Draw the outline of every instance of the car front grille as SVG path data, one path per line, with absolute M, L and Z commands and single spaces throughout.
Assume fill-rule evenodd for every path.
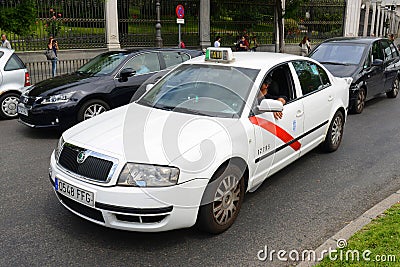
M 60 166 L 67 170 L 80 176 L 80 177 L 99 182 L 108 182 L 112 175 L 115 169 L 117 164 L 117 160 L 101 154 L 65 143 L 59 158 L 58 162 Z

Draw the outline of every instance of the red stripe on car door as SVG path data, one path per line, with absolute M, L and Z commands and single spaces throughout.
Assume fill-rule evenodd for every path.
M 259 126 L 272 134 L 276 136 L 280 139 L 285 143 L 288 143 L 294 140 L 294 137 L 292 136 L 282 128 L 270 121 L 254 116 L 253 116 L 249 118 L 251 122 L 252 123 Z M 296 151 L 300 149 L 301 145 L 300 141 L 295 141 L 289 145 Z

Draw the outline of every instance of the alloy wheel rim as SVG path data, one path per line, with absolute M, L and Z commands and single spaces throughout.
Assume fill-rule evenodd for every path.
M 397 77 L 396 79 L 393 86 L 393 92 L 396 97 L 399 91 L 399 80 Z
M 221 225 L 225 225 L 231 221 L 238 209 L 241 191 L 240 186 L 239 179 L 235 176 L 231 175 L 225 177 L 220 183 L 217 189 L 214 197 L 213 208 L 213 215 L 217 223 Z
M 362 90 L 361 90 L 358 95 L 357 104 L 357 110 L 360 111 L 364 108 L 365 100 L 365 92 Z
M 342 124 L 342 120 L 340 116 L 336 117 L 333 123 L 332 128 L 331 138 L 332 142 L 333 145 L 336 146 L 339 144 L 341 139 L 343 127 Z
M 84 113 L 84 118 L 82 119 L 86 120 L 94 117 L 106 111 L 105 107 L 99 104 L 94 104 L 92 105 L 91 105 L 86 109 Z
M 6 97 L 2 103 L 2 109 L 3 113 L 10 117 L 14 117 L 17 116 L 17 112 L 18 98 L 14 96 L 8 96 L 10 97 Z

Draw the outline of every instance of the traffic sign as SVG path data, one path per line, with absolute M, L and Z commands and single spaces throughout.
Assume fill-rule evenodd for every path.
M 183 19 L 184 17 L 184 9 L 183 5 L 179 5 L 181 4 L 177 5 L 176 10 L 176 14 L 178 19 Z

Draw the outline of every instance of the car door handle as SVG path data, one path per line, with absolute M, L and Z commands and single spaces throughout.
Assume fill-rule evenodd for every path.
M 335 98 L 333 96 L 329 96 L 328 99 L 329 103 L 330 102 Z
M 296 117 L 300 117 L 305 113 L 301 110 L 298 110 L 296 114 Z

